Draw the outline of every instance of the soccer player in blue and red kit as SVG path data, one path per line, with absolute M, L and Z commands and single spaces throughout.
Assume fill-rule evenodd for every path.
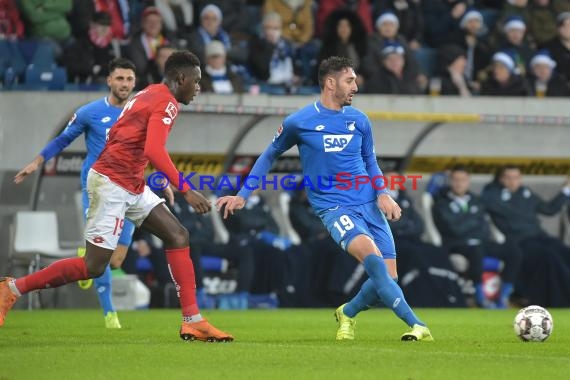
M 178 172 L 167 152 L 165 145 L 178 113 L 179 107 L 178 102 L 188 105 L 199 91 L 201 75 L 199 59 L 187 50 L 171 54 L 165 65 L 165 78 L 163 83 L 149 86 L 135 95 L 126 105 L 109 134 L 108 142 L 98 159 L 89 171 L 87 178 L 87 189 L 90 206 L 87 213 L 85 230 L 86 256 L 60 260 L 40 271 L 17 279 L 7 278 L 0 279 L 0 327 L 4 324 L 7 314 L 19 296 L 34 290 L 61 286 L 68 283 L 100 276 L 105 269 L 118 242 L 119 234 L 125 218 L 163 240 L 169 269 L 179 297 L 182 311 L 182 323 L 179 336 L 185 340 L 196 340 L 217 342 L 234 340 L 232 336 L 213 327 L 200 313 L 196 300 L 196 288 L 193 264 L 190 258 L 189 233 L 163 203 L 164 199 L 160 198 L 145 185 L 144 171 L 150 161 L 157 170 L 166 174 L 168 178 L 184 195 L 185 200 L 200 214 L 210 212 L 211 204 L 202 194 L 190 189 L 187 183 L 180 184 Z
M 15 182 L 20 183 L 29 175 L 36 171 L 46 161 L 57 155 L 82 134 L 85 134 L 85 142 L 87 154 L 82 166 L 81 179 L 83 213 L 85 217 L 89 206 L 89 202 L 86 185 L 88 172 L 99 156 L 105 145 L 110 130 L 116 121 L 133 90 L 135 83 L 135 65 L 130 61 L 122 57 L 109 61 L 107 83 L 111 91 L 107 96 L 82 106 L 75 112 L 64 131 L 45 146 L 38 156 L 15 176 Z M 111 258 L 111 265 L 107 267 L 102 276 L 94 279 L 95 285 L 107 328 L 122 328 L 112 302 L 112 282 L 110 266 L 116 269 L 120 267 L 127 253 L 135 227 L 130 221 L 125 220 L 118 244 Z M 90 288 L 94 280 L 90 279 L 86 281 L 80 281 L 79 285 L 84 289 Z M 85 255 L 85 248 L 81 247 L 77 250 L 80 256 Z
M 268 147 L 257 160 L 250 174 L 252 179 L 234 196 L 221 197 L 217 203 L 218 210 L 224 209 L 224 219 L 243 207 L 252 190 L 258 186 L 258 179 L 266 175 L 275 159 L 294 145 L 298 146 L 304 178 L 311 183 L 306 187 L 311 205 L 323 222 L 334 240 L 345 250 L 363 264 L 369 278 L 354 298 L 336 310 L 335 315 L 339 324 L 336 340 L 354 339 L 355 315 L 380 302 L 389 308 L 411 328 L 401 336 L 401 340 L 432 341 L 433 337 L 424 323 L 418 319 L 405 300 L 402 291 L 397 283 L 396 252 L 392 235 L 387 220 L 399 220 L 402 211 L 397 204 L 386 192 L 376 157 L 370 122 L 364 113 L 350 106 L 354 95 L 357 91 L 356 77 L 351 60 L 339 57 L 331 57 L 320 64 L 318 74 L 321 91 L 320 99 L 286 118 Z M 350 183 L 349 177 L 361 183 Z M 362 183 L 375 181 L 374 186 Z

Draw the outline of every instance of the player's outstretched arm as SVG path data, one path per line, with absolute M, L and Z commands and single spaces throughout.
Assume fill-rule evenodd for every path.
M 39 155 L 31 162 L 19 172 L 18 172 L 14 178 L 14 183 L 18 184 L 24 181 L 25 178 L 29 175 L 33 173 L 43 164 L 44 160 L 43 156 Z
M 233 215 L 234 211 L 242 208 L 245 206 L 246 200 L 242 197 L 238 195 L 234 196 L 224 196 L 218 199 L 216 203 L 216 208 L 218 212 L 224 207 L 224 214 L 223 218 L 226 219 L 229 215 Z
M 378 198 L 377 203 L 380 210 L 385 214 L 387 219 L 391 221 L 398 221 L 401 217 L 402 210 L 394 199 L 390 195 L 386 194 L 381 194 Z
M 198 214 L 205 214 L 211 210 L 211 204 L 209 200 L 200 193 L 194 190 L 188 190 L 184 195 L 185 200 L 195 209 Z

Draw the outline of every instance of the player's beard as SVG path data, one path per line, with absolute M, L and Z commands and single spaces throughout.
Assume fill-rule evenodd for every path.
M 351 95 L 355 95 L 354 94 L 350 92 L 346 93 L 344 93 L 337 89 L 336 96 L 339 101 L 339 104 L 342 106 L 340 107 L 349 106 L 352 104 L 352 99 Z
M 130 92 L 130 91 L 121 92 L 120 90 L 113 90 L 112 92 L 114 97 L 120 101 L 120 102 L 124 102 L 125 101 L 129 98 Z M 123 93 L 127 95 L 125 95 L 123 97 Z

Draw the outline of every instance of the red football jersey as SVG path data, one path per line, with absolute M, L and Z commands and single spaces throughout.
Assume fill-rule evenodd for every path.
M 150 161 L 155 168 L 167 175 L 171 183 L 179 189 L 179 175 L 177 170 L 169 156 L 165 146 L 168 136 L 179 110 L 178 103 L 165 84 L 157 84 L 149 86 L 135 95 L 125 106 L 117 121 L 110 131 L 106 145 L 99 158 L 93 166 L 94 170 L 109 177 L 113 182 L 130 192 L 138 194 L 143 193 L 145 184 L 144 171 Z M 183 191 L 189 187 L 185 185 Z

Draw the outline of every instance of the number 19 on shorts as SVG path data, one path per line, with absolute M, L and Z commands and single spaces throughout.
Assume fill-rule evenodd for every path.
M 349 216 L 345 215 L 341 215 L 343 216 L 340 216 L 339 221 L 335 221 L 334 226 L 340 233 L 341 239 L 346 233 L 346 232 L 354 228 L 354 224 L 351 220 Z

